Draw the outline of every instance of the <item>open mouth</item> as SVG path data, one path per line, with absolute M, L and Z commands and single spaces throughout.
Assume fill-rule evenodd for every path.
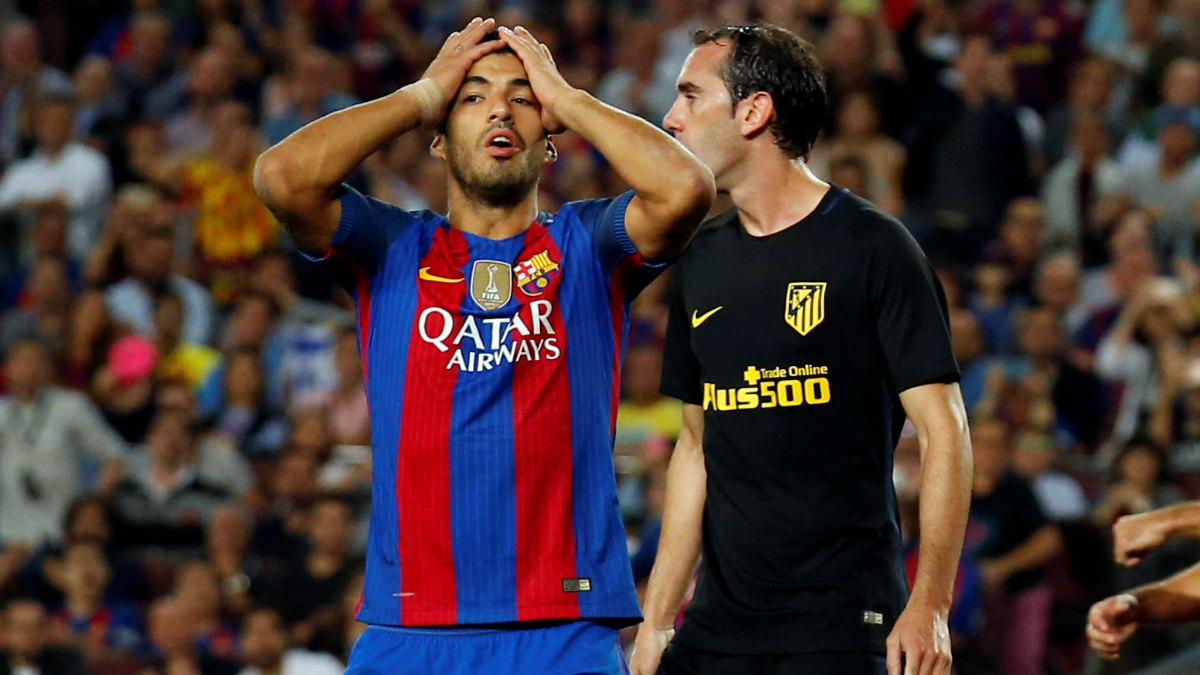
M 510 158 L 520 151 L 519 144 L 515 135 L 510 131 L 503 129 L 497 129 L 488 134 L 485 140 L 485 147 L 489 155 L 497 158 L 504 159 Z

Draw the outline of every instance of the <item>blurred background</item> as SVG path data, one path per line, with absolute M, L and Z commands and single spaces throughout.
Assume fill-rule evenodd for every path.
M 360 592 L 370 478 L 369 421 L 349 299 L 322 271 L 301 262 L 253 191 L 250 172 L 258 152 L 321 115 L 392 91 L 418 77 L 447 34 L 478 14 L 525 26 L 550 46 L 568 80 L 614 105 L 660 124 L 695 29 L 759 19 L 790 27 L 814 43 L 827 69 L 831 109 L 809 164 L 817 174 L 874 201 L 906 224 L 935 263 L 947 292 L 976 455 L 975 495 L 952 619 L 957 670 L 962 673 L 1166 673 L 1162 661 L 1195 642 L 1188 627 L 1140 631 L 1113 665 L 1088 656 L 1083 636 L 1085 611 L 1096 598 L 1182 569 L 1200 554 L 1186 543 L 1162 547 L 1132 569 L 1114 569 L 1108 537 L 1114 519 L 1200 495 L 1200 162 L 1200 0 L 450 0 L 7 0 L 0 3 L 0 432 L 0 672 L 182 674 L 337 673 L 362 627 L 351 618 Z M 657 394 L 665 322 L 664 277 L 635 304 L 615 446 L 620 498 L 638 581 L 648 576 L 658 538 L 666 465 L 680 422 L 679 404 Z M 379 150 L 349 179 L 359 190 L 408 209 L 445 209 L 446 169 L 426 152 L 430 138 L 414 132 Z M 602 156 L 569 132 L 542 183 L 541 209 L 624 189 Z M 895 462 L 907 541 L 915 552 L 920 464 L 915 436 L 907 429 Z

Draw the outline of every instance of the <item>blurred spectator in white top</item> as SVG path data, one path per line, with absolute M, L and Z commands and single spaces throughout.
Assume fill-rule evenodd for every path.
M 60 70 L 42 62 L 38 35 L 33 24 L 24 18 L 7 22 L 0 30 L 0 78 L 5 88 L 0 96 L 0 160 L 7 164 L 27 155 L 27 148 L 23 148 L 23 119 L 29 112 L 26 108 L 32 97 L 39 92 L 60 95 L 71 94 L 71 82 L 68 76 Z
M 212 334 L 214 320 L 212 300 L 207 290 L 195 282 L 175 272 L 173 268 L 175 259 L 174 226 L 167 208 L 156 193 L 149 208 L 150 221 L 142 224 L 135 235 L 129 240 L 132 250 L 124 253 L 125 264 L 129 269 L 131 276 L 109 287 L 107 291 L 110 312 L 116 321 L 128 323 L 136 332 L 149 336 L 154 335 L 153 316 L 156 295 L 169 291 L 179 296 L 185 306 L 182 340 L 189 343 L 208 344 Z
M 96 150 L 73 140 L 75 101 L 70 95 L 43 95 L 36 102 L 36 149 L 28 159 L 18 161 L 9 168 L 0 184 L 0 208 L 15 208 L 31 212 L 45 202 L 60 201 L 70 210 L 71 216 L 67 236 L 67 247 L 71 256 L 81 259 L 86 257 L 98 237 L 99 229 L 112 188 L 111 174 L 107 158 Z
M 80 393 L 52 385 L 52 354 L 46 346 L 36 341 L 21 341 L 7 353 L 6 372 L 9 394 L 0 399 L 0 514 L 0 541 L 33 544 L 61 541 L 63 516 L 72 500 L 86 489 L 85 476 L 89 473 L 95 474 L 94 487 L 97 492 L 109 493 L 122 475 L 124 444 L 103 419 L 93 403 Z

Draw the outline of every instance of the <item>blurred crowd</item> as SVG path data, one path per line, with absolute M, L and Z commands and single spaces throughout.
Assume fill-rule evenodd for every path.
M 360 592 L 370 483 L 369 421 L 351 301 L 322 271 L 301 261 L 254 192 L 251 171 L 257 153 L 315 118 L 414 81 L 448 34 L 477 14 L 528 27 L 551 48 L 567 80 L 613 105 L 659 123 L 675 97 L 675 80 L 697 28 L 762 19 L 793 29 L 814 43 L 827 70 L 830 113 L 809 164 L 817 174 L 872 200 L 904 222 L 932 258 L 945 287 L 975 449 L 974 500 L 952 618 L 957 669 L 962 673 L 1129 672 L 1160 659 L 1195 637 L 1185 629 L 1140 631 L 1115 665 L 1088 658 L 1082 634 L 1088 604 L 1106 594 L 1180 570 L 1200 553 L 1184 544 L 1162 548 L 1131 569 L 1113 567 L 1107 539 L 1113 520 L 1200 494 L 1200 23 L 1195 0 L 128 0 L 21 0 L 0 4 L 0 563 L 0 673 L 319 675 L 338 672 L 361 627 L 352 618 Z M 665 324 L 664 276 L 635 302 L 614 456 L 636 578 L 648 576 L 658 536 L 667 461 L 680 424 L 680 405 L 657 394 Z M 420 132 L 382 147 L 350 179 L 363 192 L 409 209 L 445 210 L 446 171 Z M 542 179 L 541 209 L 621 191 L 621 181 L 589 144 L 568 132 L 556 140 L 560 157 Z M 895 476 L 908 542 L 918 544 L 919 449 L 910 429 L 898 447 Z

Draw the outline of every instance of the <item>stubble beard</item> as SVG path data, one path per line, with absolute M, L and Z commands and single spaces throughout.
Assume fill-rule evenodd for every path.
M 529 149 L 506 161 L 494 163 L 491 167 L 480 170 L 471 166 L 472 155 L 468 149 L 452 149 L 447 164 L 453 179 L 471 200 L 493 207 L 512 207 L 521 203 L 537 185 L 541 171 L 541 163 L 533 163 Z M 490 161 L 491 157 L 484 157 L 485 162 Z

